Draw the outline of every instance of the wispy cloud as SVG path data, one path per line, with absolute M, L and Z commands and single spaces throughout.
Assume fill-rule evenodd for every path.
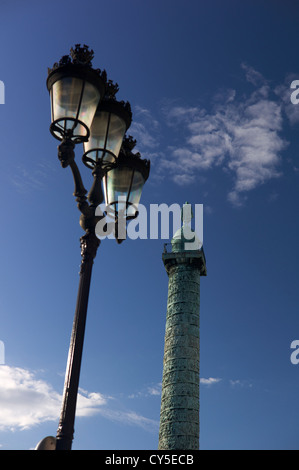
M 159 383 L 153 386 L 148 387 L 148 391 L 149 395 L 154 396 L 160 396 L 162 391 L 162 383 Z
M 21 368 L 4 365 L 0 367 L 0 431 L 7 430 L 13 431 L 28 429 L 47 421 L 57 421 L 59 417 L 62 397 L 50 384 L 45 381 L 38 378 L 37 373 Z M 89 417 L 98 414 L 108 419 L 120 422 L 125 425 L 135 425 L 151 432 L 157 428 L 158 423 L 154 420 L 147 418 L 132 410 L 115 409 L 115 401 L 112 397 L 106 396 L 98 392 L 90 392 L 80 389 L 78 396 L 76 416 L 81 417 Z
M 247 193 L 268 180 L 280 176 L 279 166 L 281 160 L 280 153 L 286 147 L 286 143 L 280 134 L 283 123 L 281 103 L 271 97 L 270 88 L 267 82 L 260 73 L 250 67 L 242 64 L 247 80 L 256 87 L 250 95 L 238 99 L 235 91 L 231 90 L 227 93 L 223 93 L 223 100 L 218 96 L 211 112 L 201 108 L 188 108 L 176 107 L 168 111 L 173 125 L 181 125 L 185 132 L 185 141 L 181 147 L 173 150 L 172 155 L 172 177 L 179 185 L 196 179 L 199 172 L 220 166 L 231 174 L 233 179 L 233 187 L 228 196 L 229 202 L 239 206 Z M 169 162 L 164 162 L 164 167 Z
M 3 365 L 0 368 L 0 430 L 4 430 L 8 429 L 12 430 L 29 428 L 44 421 L 53 420 L 58 416 L 59 411 L 60 395 L 54 391 L 50 385 L 43 381 L 36 379 L 33 373 L 27 370 Z
M 212 377 L 208 378 L 201 378 L 200 380 L 200 384 L 201 384 L 209 386 L 219 383 L 222 379 L 220 378 L 215 378 Z
M 236 388 L 252 388 L 253 386 L 252 382 L 248 380 L 243 380 L 238 379 L 234 380 L 230 380 L 229 382 L 231 387 Z
M 276 87 L 259 72 L 249 65 L 244 63 L 240 66 L 248 84 L 248 90 L 244 95 L 233 89 L 223 90 L 212 96 L 209 109 L 199 106 L 179 105 L 173 102 L 164 103 L 162 108 L 164 123 L 173 134 L 173 140 L 167 148 L 163 148 L 160 131 L 162 120 L 159 124 L 152 114 L 141 108 L 137 114 L 135 129 L 140 140 L 140 146 L 145 153 L 154 149 L 154 161 L 153 170 L 158 176 L 172 179 L 176 184 L 183 186 L 194 183 L 209 170 L 219 167 L 231 177 L 231 189 L 226 196 L 233 205 L 241 205 L 247 198 L 249 192 L 270 180 L 281 176 L 282 153 L 289 143 L 282 136 L 285 116 L 293 124 L 299 122 L 299 106 L 294 106 L 290 101 L 290 75 L 283 85 Z M 182 143 L 175 146 L 179 134 Z
M 110 420 L 113 421 L 119 422 L 126 425 L 131 425 L 140 427 L 145 430 L 149 432 L 156 432 L 159 426 L 159 421 L 155 420 L 145 417 L 133 411 L 114 410 L 107 408 L 103 408 L 101 411 L 101 415 Z
M 237 389 L 248 389 L 253 388 L 253 381 L 248 379 L 230 379 L 216 378 L 210 377 L 208 378 L 201 378 L 200 380 L 200 384 L 209 387 L 213 386 L 221 382 L 226 386 L 229 386 L 230 388 Z
M 143 389 L 133 393 L 128 396 L 128 398 L 132 399 L 139 398 L 147 398 L 153 396 L 160 396 L 162 391 L 162 384 L 160 381 L 159 383 L 150 385 L 143 388 Z
M 12 184 L 18 192 L 23 194 L 32 191 L 37 191 L 45 189 L 47 186 L 47 182 L 49 178 L 49 174 L 56 170 L 54 166 L 50 164 L 46 161 L 39 161 L 33 170 L 29 171 L 25 165 L 19 164 L 13 168 L 13 174 L 8 176 L 8 177 Z
M 162 393 L 162 383 L 158 383 L 151 386 L 147 387 L 132 394 L 130 394 L 128 398 L 133 399 L 148 398 L 152 396 L 158 396 L 160 397 Z M 210 378 L 200 378 L 200 384 L 207 386 L 211 386 L 216 384 L 223 380 L 220 378 L 208 377 Z
M 266 83 L 266 81 L 262 74 L 256 70 L 251 66 L 245 63 L 241 63 L 241 68 L 244 70 L 246 79 L 247 81 L 255 86 L 264 86 Z
M 159 146 L 159 122 L 154 117 L 150 111 L 137 105 L 134 109 L 134 120 L 130 128 L 129 134 L 132 134 L 137 141 L 137 145 L 136 149 L 138 152 L 138 148 L 146 148 L 147 152 L 150 150 L 151 152 Z
M 38 378 L 34 372 L 21 368 L 4 365 L 0 367 L 0 430 L 8 429 L 13 430 L 18 429 L 23 430 L 46 421 L 50 421 L 57 420 L 60 411 L 62 396 L 54 390 L 52 386 L 45 381 Z M 89 393 L 81 391 L 78 396 L 77 416 L 89 416 L 99 411 L 99 408 L 107 403 L 107 399 L 102 395 L 98 393 Z

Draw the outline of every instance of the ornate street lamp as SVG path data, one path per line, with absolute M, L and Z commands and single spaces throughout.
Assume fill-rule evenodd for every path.
M 140 159 L 140 154 L 131 153 L 135 143 L 131 137 L 123 138 L 131 123 L 132 115 L 129 103 L 119 102 L 115 97 L 119 87 L 107 79 L 106 71 L 92 69 L 93 51 L 89 51 L 88 46 L 77 45 L 70 52 L 70 56 L 65 56 L 49 70 L 47 84 L 51 100 L 51 121 L 50 130 L 53 136 L 61 142 L 58 148 L 58 156 L 63 168 L 71 166 L 75 186 L 74 195 L 81 213 L 80 224 L 86 234 L 81 237 L 81 263 L 79 287 L 70 345 L 66 372 L 62 407 L 56 439 L 56 450 L 70 450 L 72 445 L 77 397 L 90 284 L 93 262 L 100 242 L 95 233 L 96 224 L 107 214 L 119 222 L 120 215 L 128 220 L 137 216 L 138 206 L 143 186 L 149 175 L 150 165 L 149 161 Z M 79 169 L 75 161 L 75 145 L 84 142 L 84 154 L 82 158 L 85 165 L 92 169 L 94 180 L 88 195 L 83 183 Z M 107 213 L 98 217 L 95 210 L 103 201 L 102 180 L 104 185 Z M 116 240 L 122 242 L 118 238 L 118 231 L 116 228 Z

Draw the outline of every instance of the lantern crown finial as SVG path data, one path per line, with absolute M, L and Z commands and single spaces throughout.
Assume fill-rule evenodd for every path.
M 119 90 L 119 85 L 111 80 L 107 80 L 106 86 L 104 99 L 110 99 L 114 100 L 116 99 L 115 96 L 116 94 Z
M 60 67 L 66 66 L 71 64 L 75 65 L 84 66 L 92 69 L 92 61 L 94 57 L 94 53 L 93 49 L 89 50 L 89 46 L 84 44 L 82 47 L 81 44 L 77 44 L 70 49 L 69 55 L 62 56 L 59 62 L 54 63 L 52 68 L 48 68 L 48 74 L 49 74 L 56 69 Z M 96 69 L 96 71 L 102 78 L 106 85 L 107 78 L 107 74 L 105 70 Z
M 129 136 L 125 136 L 123 140 L 123 147 L 125 151 L 127 150 L 132 151 L 136 145 L 137 141 L 131 135 Z
M 80 44 L 76 44 L 75 47 L 70 49 L 70 55 L 74 64 L 77 64 L 91 66 L 92 64 L 91 62 L 94 56 L 94 52 L 93 50 L 89 50 L 89 46 L 85 45 L 85 43 L 82 47 Z

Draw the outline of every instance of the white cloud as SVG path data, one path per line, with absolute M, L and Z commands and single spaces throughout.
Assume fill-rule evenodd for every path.
M 205 385 L 209 387 L 223 381 L 224 384 L 228 384 L 233 388 L 237 389 L 241 388 L 244 389 L 250 388 L 254 387 L 252 381 L 245 379 L 239 380 L 241 379 L 234 379 L 236 380 L 231 379 L 227 380 L 225 379 L 209 377 L 210 378 L 201 378 L 200 380 L 200 384 Z
M 236 100 L 236 92 L 223 93 L 222 102 L 218 93 L 212 112 L 208 112 L 202 108 L 174 107 L 168 111 L 172 124 L 180 125 L 185 132 L 185 144 L 172 151 L 169 169 L 174 181 L 180 184 L 189 184 L 204 170 L 208 170 L 218 166 L 230 172 L 233 178 L 233 188 L 228 195 L 230 202 L 237 205 L 241 204 L 241 198 L 246 200 L 246 193 L 269 180 L 281 175 L 279 169 L 281 151 L 286 147 L 286 143 L 280 135 L 283 123 L 282 110 L 282 103 L 270 98 L 270 88 L 260 73 L 248 66 L 243 64 L 247 80 L 255 86 L 260 85 L 250 95 L 240 100 Z
M 156 140 L 146 125 L 140 122 L 134 122 L 131 127 L 130 130 L 130 134 L 132 133 L 137 141 L 137 145 L 135 150 L 134 148 L 134 152 L 137 151 L 140 146 L 152 149 L 156 147 L 158 145 Z
M 159 123 L 152 115 L 149 110 L 146 109 L 139 106 L 136 106 L 134 110 L 134 120 L 130 128 L 128 133 L 134 137 L 137 141 L 136 147 L 133 151 L 141 151 L 138 149 L 146 149 L 146 154 L 150 148 L 150 150 L 155 149 L 159 145 L 157 137 L 159 134 Z M 148 158 L 146 155 L 144 158 Z
M 76 416 L 91 416 L 101 411 L 100 408 L 107 404 L 108 398 L 97 392 L 92 392 L 90 393 L 81 389 L 80 389 L 77 400 L 77 405 Z
M 148 387 L 148 389 L 147 390 L 149 395 L 154 396 L 160 396 L 162 391 L 162 383 L 158 383 L 158 384 Z
M 232 187 L 227 196 L 229 201 L 235 205 L 241 205 L 250 191 L 272 179 L 280 177 L 281 154 L 288 144 L 281 136 L 285 111 L 291 122 L 299 121 L 299 108 L 290 103 L 290 91 L 286 86 L 274 88 L 257 70 L 246 64 L 241 64 L 246 80 L 252 85 L 253 91 L 239 97 L 237 91 L 231 89 L 216 93 L 211 100 L 211 109 L 207 110 L 200 106 L 186 106 L 170 103 L 163 105 L 163 115 L 165 123 L 176 134 L 166 152 L 159 152 L 160 147 L 159 134 L 155 131 L 160 127 L 156 119 L 150 118 L 151 115 L 143 110 L 138 114 L 141 121 L 136 128 L 141 137 L 141 145 L 150 147 L 155 145 L 155 159 L 152 171 L 160 175 L 165 175 L 181 186 L 195 183 L 203 172 L 220 166 L 232 179 Z M 178 136 L 183 136 L 178 147 L 173 145 Z M 144 130 L 140 125 L 144 121 Z M 150 138 L 146 133 L 150 131 Z
M 61 402 L 61 398 L 59 394 L 53 390 L 51 386 L 45 382 L 37 379 L 33 373 L 27 370 L 4 365 L 0 367 L 0 430 L 8 429 L 12 430 L 17 429 L 26 429 L 45 421 L 57 419 L 59 413 Z
M 257 71 L 252 67 L 245 63 L 243 63 L 242 62 L 241 67 L 245 72 L 246 80 L 255 86 L 263 85 L 265 84 L 265 80 L 263 76 Z
M 132 399 L 141 398 L 147 398 L 151 396 L 160 396 L 162 391 L 162 384 L 160 381 L 159 383 L 148 386 L 145 388 L 129 395 L 128 398 Z
M 246 380 L 241 380 L 237 379 L 235 380 L 231 380 L 229 381 L 230 385 L 234 388 L 238 387 L 243 388 L 252 388 L 253 386 L 253 385 L 250 381 Z
M 45 381 L 38 378 L 36 373 L 21 368 L 4 365 L 0 367 L 0 430 L 25 430 L 46 421 L 58 421 L 60 412 L 62 397 L 59 393 L 55 391 L 51 385 Z M 96 392 L 90 392 L 80 389 L 78 396 L 76 416 L 81 417 L 88 417 L 98 414 L 108 419 L 130 425 L 135 425 L 151 431 L 157 424 L 155 421 L 145 417 L 131 410 L 122 411 L 122 410 L 111 409 L 112 397 L 108 397 Z
M 101 415 L 110 420 L 113 421 L 119 422 L 126 425 L 134 425 L 140 427 L 145 430 L 149 432 L 156 432 L 159 426 L 159 422 L 155 420 L 145 417 L 133 411 L 129 411 L 115 410 L 105 408 L 101 411 Z
M 21 430 L 29 428 L 37 424 L 47 421 L 57 420 L 60 412 L 62 396 L 52 388 L 52 386 L 45 381 L 37 378 L 36 374 L 25 369 L 5 365 L 0 367 L 0 429 L 21 429 Z M 97 412 L 107 401 L 104 396 L 98 393 L 90 393 L 81 391 L 78 396 L 77 416 L 89 416 Z
M 188 123 L 193 119 L 197 117 L 199 113 L 199 109 L 196 107 L 173 106 L 168 107 L 170 106 L 165 105 L 163 109 L 165 114 L 165 117 L 169 126 L 175 126 L 183 121 L 184 121 Z
M 220 382 L 223 379 L 219 378 L 215 378 L 211 377 L 209 378 L 200 378 L 200 384 L 211 386 L 209 385 L 213 385 Z

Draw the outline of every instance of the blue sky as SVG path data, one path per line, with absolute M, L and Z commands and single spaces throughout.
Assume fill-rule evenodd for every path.
M 108 77 L 120 85 L 119 98 L 130 101 L 133 112 L 132 134 L 143 157 L 152 159 L 151 173 L 142 195 L 142 204 L 204 203 L 204 247 L 209 275 L 201 281 L 201 449 L 298 449 L 298 415 L 299 367 L 290 363 L 291 342 L 299 338 L 298 242 L 299 146 L 299 107 L 291 103 L 291 81 L 299 78 L 297 54 L 299 5 L 291 1 L 152 0 L 68 1 L 0 1 L 0 79 L 5 85 L 5 104 L 0 104 L 0 187 L 2 228 L 0 235 L 2 251 L 0 267 L 0 340 L 5 344 L 5 364 L 0 365 L 0 445 L 2 449 L 31 449 L 43 436 L 56 435 L 68 348 L 77 291 L 80 251 L 79 213 L 72 195 L 73 183 L 69 169 L 62 169 L 57 158 L 57 143 L 49 133 L 50 115 L 49 97 L 46 87 L 47 70 L 76 43 L 88 44 L 95 52 L 93 65 L 107 71 Z M 168 278 L 161 261 L 164 240 L 133 240 L 117 245 L 114 240 L 104 240 L 99 249 L 93 271 L 73 449 L 157 449 Z M 91 173 L 80 165 L 86 188 L 91 184 Z M 79 164 L 83 148 L 76 147 L 76 156 Z

